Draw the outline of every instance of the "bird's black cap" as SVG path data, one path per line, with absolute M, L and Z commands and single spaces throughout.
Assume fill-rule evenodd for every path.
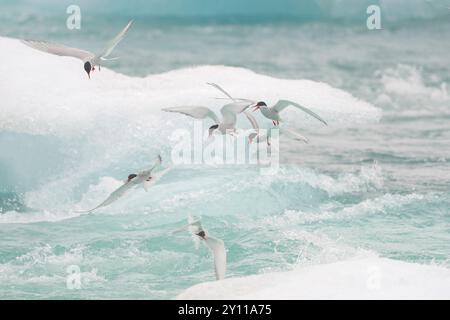
M 91 72 L 92 68 L 91 64 L 88 60 L 87 62 L 85 62 L 84 66 L 84 70 L 89 74 Z
M 196 235 L 204 239 L 206 235 L 205 231 L 201 230 L 203 231 L 201 231 L 198 233 Z

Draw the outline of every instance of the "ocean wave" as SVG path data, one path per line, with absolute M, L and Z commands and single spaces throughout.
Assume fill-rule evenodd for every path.
M 67 267 L 74 265 L 81 265 L 83 262 L 83 252 L 86 247 L 78 246 L 67 249 L 59 247 L 54 247 L 49 244 L 42 244 L 35 247 L 29 251 L 5 263 L 0 264 L 0 277 L 2 284 L 6 286 L 13 285 L 19 287 L 29 284 L 49 285 L 60 284 L 62 288 L 65 288 L 68 273 L 66 271 Z M 86 288 L 95 283 L 100 283 L 106 281 L 104 277 L 97 274 L 97 268 L 91 268 L 88 272 L 86 266 L 79 274 L 82 281 L 81 285 Z
M 450 94 L 446 80 L 435 73 L 426 72 L 420 68 L 413 65 L 400 64 L 394 67 L 384 69 L 376 72 L 375 76 L 379 78 L 382 89 L 376 100 L 377 104 L 393 107 L 397 110 L 400 110 L 411 117 L 421 117 L 432 114 L 441 116 L 447 112 L 447 105 L 450 99 Z M 405 104 L 409 107 L 404 109 Z
M 209 209 L 217 207 L 217 209 L 227 201 L 228 213 L 238 213 L 251 208 L 257 214 L 270 211 L 276 213 L 283 209 L 286 204 L 300 205 L 304 208 L 318 205 L 322 200 L 344 195 L 375 191 L 383 186 L 383 175 L 378 165 L 364 166 L 355 173 L 342 174 L 336 177 L 318 173 L 311 169 L 283 165 L 276 176 L 262 176 L 257 168 L 214 168 L 214 176 L 209 175 L 212 169 L 207 168 L 189 169 L 175 169 L 160 181 L 161 185 L 155 185 L 150 194 L 139 188 L 125 198 L 110 206 L 106 210 L 100 209 L 98 213 L 119 214 L 127 214 L 131 211 L 144 213 L 159 212 L 176 212 L 188 206 L 193 210 L 204 208 L 206 203 L 210 204 Z M 26 206 L 33 209 L 26 212 L 7 211 L 0 215 L 0 223 L 26 223 L 42 221 L 57 221 L 77 217 L 81 215 L 78 211 L 93 207 L 102 201 L 123 182 L 107 175 L 98 179 L 81 191 L 77 199 L 71 199 L 67 196 L 75 193 L 74 181 L 80 181 L 74 176 L 46 184 L 40 188 L 26 193 L 24 199 Z M 247 194 L 246 201 L 238 200 L 243 193 Z M 236 206 L 233 206 L 231 199 L 236 200 Z M 264 198 L 260 197 L 261 193 L 268 196 Z M 218 214 L 222 214 L 223 210 L 217 210 Z M 258 200 L 256 205 L 252 199 Z M 190 177 L 187 181 L 185 175 Z
M 304 224 L 322 221 L 335 220 L 342 221 L 346 219 L 352 219 L 358 216 L 361 216 L 375 214 L 384 214 L 395 215 L 395 209 L 398 209 L 415 202 L 421 202 L 428 199 L 433 199 L 432 195 L 426 196 L 421 194 L 413 193 L 404 195 L 398 194 L 387 194 L 371 199 L 367 199 L 361 202 L 343 207 L 332 203 L 329 203 L 314 211 L 308 211 L 286 210 L 283 214 L 278 216 L 268 217 L 265 219 L 267 223 L 280 226 L 294 224 Z

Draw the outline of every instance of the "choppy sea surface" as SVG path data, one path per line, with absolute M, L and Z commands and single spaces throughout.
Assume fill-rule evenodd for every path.
M 170 152 L 163 146 L 167 138 L 166 122 L 152 123 L 149 131 L 119 129 L 133 124 L 126 118 L 99 124 L 97 129 L 124 134 L 108 147 L 98 134 L 90 134 L 80 125 L 79 132 L 55 133 L 36 120 L 38 134 L 6 124 L 9 120 L 0 114 L 0 266 L 0 298 L 112 298 L 167 299 L 200 282 L 214 280 L 211 255 L 205 247 L 195 248 L 188 233 L 173 235 L 172 231 L 185 224 L 188 213 L 200 216 L 209 232 L 225 241 L 228 257 L 227 278 L 293 269 L 297 265 L 322 264 L 374 253 L 382 257 L 416 263 L 450 267 L 450 102 L 448 53 L 450 49 L 450 16 L 421 20 L 406 20 L 384 24 L 382 30 L 368 31 L 364 22 L 271 20 L 147 18 L 140 16 L 117 52 L 121 59 L 110 63 L 108 68 L 124 75 L 131 85 L 145 77 L 192 66 L 219 65 L 243 68 L 275 78 L 314 80 L 343 90 L 381 110 L 382 118 L 363 122 L 333 124 L 332 118 L 326 128 L 312 122 L 298 128 L 311 139 L 308 145 L 288 140 L 282 141 L 280 154 L 281 168 L 275 176 L 262 176 L 256 167 L 175 167 L 148 193 L 138 190 L 108 207 L 89 215 L 74 214 L 72 208 L 85 208 L 100 201 L 133 169 L 145 167 L 150 159 L 161 150 L 165 159 L 170 159 Z M 22 15 L 9 15 L 0 20 L 0 37 L 48 39 L 94 50 L 98 48 L 132 16 L 86 17 L 80 31 L 68 31 L 64 19 L 37 11 Z M 70 290 L 66 288 L 67 266 L 79 266 L 82 278 L 82 290 Z M 48 116 L 48 127 L 62 119 L 52 118 L 52 110 L 37 106 L 43 111 L 34 117 Z M 8 91 L 8 78 L 20 79 L 21 74 L 2 74 L 1 90 Z M 183 120 L 182 125 L 189 127 L 187 119 L 165 115 L 164 121 Z M 0 108 L 11 112 L 12 106 L 0 101 Z M 76 101 L 77 95 L 76 91 L 63 99 Z M 233 79 L 239 87 L 240 77 Z

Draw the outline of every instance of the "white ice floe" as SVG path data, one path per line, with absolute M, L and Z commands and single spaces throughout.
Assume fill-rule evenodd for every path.
M 232 278 L 221 281 L 203 283 L 193 286 L 179 295 L 177 299 L 450 299 L 450 269 L 444 267 L 411 263 L 376 257 L 367 257 L 326 264 L 300 267 L 288 272 L 270 273 L 238 278 Z
M 0 65 L 0 95 L 2 99 L 2 111 L 0 115 L 0 130 L 37 134 L 51 134 L 59 136 L 80 136 L 98 128 L 120 124 L 132 126 L 138 123 L 153 127 L 164 127 L 170 124 L 169 117 L 163 114 L 159 109 L 181 105 L 205 105 L 217 110 L 223 104 L 223 100 L 214 99 L 218 93 L 205 82 L 219 83 L 234 95 L 252 98 L 264 98 L 267 103 L 271 104 L 282 98 L 293 100 L 306 106 L 326 119 L 331 127 L 378 120 L 382 112 L 370 104 L 354 97 L 349 93 L 332 87 L 327 84 L 308 80 L 296 80 L 280 79 L 265 75 L 258 74 L 246 69 L 222 66 L 201 66 L 177 70 L 142 78 L 123 75 L 104 68 L 99 72 L 94 72 L 91 81 L 87 79 L 78 59 L 54 56 L 34 50 L 15 39 L 0 37 L 0 60 L 5 62 Z M 300 125 L 318 126 L 315 122 L 299 111 L 294 121 Z M 296 109 L 287 111 L 296 113 Z

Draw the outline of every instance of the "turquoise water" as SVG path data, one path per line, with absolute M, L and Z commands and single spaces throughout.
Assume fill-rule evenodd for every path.
M 122 59 L 110 63 L 109 68 L 133 78 L 199 65 L 223 65 L 241 67 L 275 77 L 291 79 L 309 79 L 330 84 L 374 105 L 384 111 L 380 122 L 334 126 L 331 118 L 329 128 L 306 127 L 301 129 L 312 141 L 307 146 L 288 141 L 281 144 L 281 171 L 275 176 L 262 176 L 255 167 L 174 168 L 147 194 L 139 190 L 111 206 L 90 215 L 72 215 L 67 208 L 82 205 L 88 191 L 100 184 L 103 176 L 121 180 L 133 168 L 143 167 L 160 150 L 166 160 L 170 152 L 163 145 L 165 129 L 136 136 L 134 131 L 120 138 L 106 162 L 99 161 L 107 148 L 93 138 L 88 139 L 81 128 L 79 138 L 50 134 L 33 135 L 20 132 L 0 131 L 0 298 L 124 298 L 155 299 L 172 298 L 193 284 L 214 280 L 211 257 L 206 248 L 196 249 L 188 234 L 171 235 L 172 231 L 184 224 L 189 213 L 200 216 L 209 232 L 224 240 L 228 251 L 228 278 L 272 271 L 286 271 L 297 265 L 320 264 L 371 253 L 390 258 L 416 263 L 450 266 L 450 132 L 449 53 L 450 18 L 445 12 L 420 19 L 393 18 L 393 13 L 380 31 L 368 31 L 358 14 L 346 18 L 309 6 L 307 16 L 267 18 L 264 12 L 250 18 L 234 15 L 245 9 L 236 5 L 235 11 L 223 16 L 217 15 L 220 9 L 212 8 L 201 17 L 189 16 L 176 17 L 177 5 L 164 16 L 164 10 L 156 17 L 136 14 L 135 25 L 119 50 Z M 69 31 L 64 26 L 65 17 L 43 7 L 24 7 L 26 2 L 3 2 L 2 6 L 20 14 L 10 15 L 1 9 L 0 36 L 20 38 L 42 38 L 97 49 L 133 15 L 133 9 L 119 15 L 120 5 L 106 15 L 86 15 L 81 31 Z M 82 273 L 82 290 L 69 290 L 66 286 L 66 267 L 78 264 Z M 120 121 L 102 127 L 114 132 Z

